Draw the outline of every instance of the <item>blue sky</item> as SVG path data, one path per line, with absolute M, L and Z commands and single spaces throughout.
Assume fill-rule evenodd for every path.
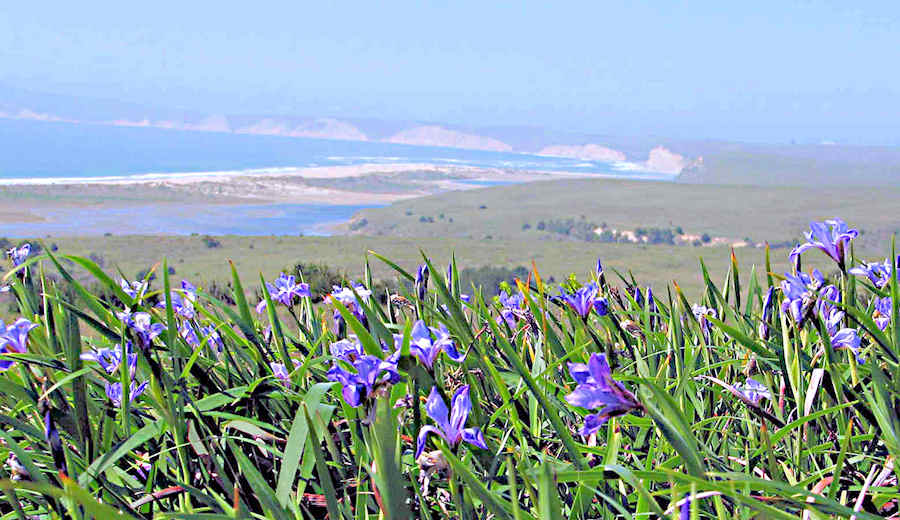
M 515 2 L 191 2 L 162 0 L 148 3 L 102 2 L 5 3 L 0 14 L 0 83 L 20 88 L 222 113 L 270 113 L 442 121 L 470 126 L 525 125 L 612 135 L 654 134 L 674 137 L 780 141 L 900 144 L 900 2 L 721 2 L 553 2 L 522 0 Z

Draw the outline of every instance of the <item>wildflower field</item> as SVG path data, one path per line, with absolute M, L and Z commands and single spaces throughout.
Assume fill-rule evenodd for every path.
M 424 255 L 417 272 L 406 272 L 387 258 L 371 252 L 361 278 L 315 295 L 301 277 L 267 272 L 261 301 L 250 301 L 234 266 L 228 303 L 170 274 L 165 260 L 143 280 L 125 280 L 82 257 L 21 246 L 7 252 L 11 266 L 0 287 L 16 299 L 19 317 L 0 328 L 0 518 L 329 519 L 424 518 L 496 519 L 629 518 L 900 518 L 897 458 L 900 454 L 900 320 L 898 316 L 898 258 L 893 244 L 885 244 L 885 259 L 855 259 L 852 244 L 858 232 L 837 219 L 815 223 L 790 254 L 790 272 L 773 272 L 768 251 L 762 266 L 698 265 L 706 287 L 700 300 L 689 301 L 677 284 L 650 287 L 598 261 L 589 279 L 547 284 L 536 265 L 528 276 L 489 298 L 494 288 L 460 287 L 457 262 L 434 264 Z M 403 281 L 397 294 L 377 293 L 369 262 L 384 263 Z M 830 270 L 804 270 L 805 259 L 827 258 Z M 95 295 L 81 282 L 87 274 L 105 290 Z

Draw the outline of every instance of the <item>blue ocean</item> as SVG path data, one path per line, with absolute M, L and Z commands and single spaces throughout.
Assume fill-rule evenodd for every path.
M 27 179 L 121 177 L 150 174 L 234 171 L 263 168 L 333 166 L 364 164 L 418 163 L 557 172 L 593 173 L 626 177 L 668 177 L 627 168 L 615 163 L 512 153 L 408 145 L 378 142 L 360 142 L 276 136 L 180 131 L 155 128 L 125 127 L 4 119 L 0 119 L 0 179 Z
M 237 172 L 260 169 L 415 163 L 554 172 L 568 172 L 637 178 L 670 178 L 624 165 L 605 162 L 522 154 L 407 145 L 377 142 L 357 142 L 304 138 L 169 130 L 156 128 L 126 127 L 22 120 L 0 119 L 0 184 L 12 181 L 52 182 L 56 179 L 71 182 L 149 175 L 187 175 L 205 172 Z M 199 204 L 175 210 L 170 207 L 141 206 L 128 208 L 66 208 L 45 212 L 41 221 L 21 222 L 0 222 L 0 236 L 25 237 L 90 233 L 166 234 L 267 235 L 328 234 L 329 225 L 348 220 L 358 210 L 376 205 L 272 204 L 264 205 L 230 205 Z M 490 186 L 504 183 L 485 180 L 463 181 L 475 186 Z

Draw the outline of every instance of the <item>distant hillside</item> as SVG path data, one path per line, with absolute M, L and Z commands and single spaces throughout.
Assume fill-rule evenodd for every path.
M 768 146 L 731 144 L 702 155 L 702 159 L 686 167 L 677 178 L 678 182 L 697 184 L 723 184 L 813 186 L 825 185 L 830 186 L 900 186 L 900 149 L 896 148 L 838 146 L 831 145 L 813 146 Z
M 416 237 L 436 237 L 541 240 L 585 240 L 600 227 L 622 235 L 635 234 L 641 227 L 650 234 L 672 231 L 674 235 L 684 235 L 689 243 L 707 233 L 711 239 L 707 244 L 721 243 L 747 245 L 763 241 L 788 242 L 792 246 L 811 220 L 820 220 L 838 216 L 859 227 L 865 233 L 856 243 L 859 249 L 869 244 L 880 247 L 891 234 L 900 232 L 900 224 L 896 217 L 897 202 L 900 198 L 900 186 L 876 190 L 851 185 L 836 187 L 821 186 L 783 187 L 674 184 L 670 182 L 586 179 L 547 181 L 446 193 L 396 202 L 388 207 L 364 210 L 355 216 L 353 228 L 356 234 Z M 560 233 L 564 227 L 572 233 Z
M 513 151 L 511 146 L 501 141 L 484 136 L 464 133 L 437 126 L 420 126 L 402 131 L 385 140 L 394 143 L 416 145 L 450 147 L 508 152 Z

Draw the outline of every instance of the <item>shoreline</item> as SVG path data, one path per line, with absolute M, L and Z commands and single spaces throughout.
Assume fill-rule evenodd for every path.
M 483 174 L 489 177 L 494 175 L 531 177 L 538 176 L 556 178 L 618 178 L 640 180 L 673 180 L 676 175 L 633 168 L 622 168 L 616 171 L 622 173 L 604 173 L 486 167 L 461 165 L 443 165 L 411 162 L 386 164 L 374 163 L 365 163 L 353 165 L 310 166 L 296 167 L 273 167 L 232 170 L 188 172 L 165 172 L 83 177 L 40 177 L 0 178 L 0 186 L 80 185 L 85 184 L 137 184 L 167 182 L 178 184 L 197 182 L 209 182 L 237 178 L 281 177 L 299 177 L 317 179 L 363 176 L 378 173 L 388 173 L 395 174 L 410 171 L 431 171 L 445 173 L 452 172 L 456 173 Z
M 385 206 L 399 201 L 454 191 L 464 191 L 493 186 L 563 179 L 610 178 L 628 180 L 661 180 L 671 182 L 669 177 L 534 171 L 455 165 L 440 165 L 417 163 L 369 164 L 296 168 L 271 168 L 235 171 L 160 174 L 85 178 L 0 179 L 0 235 L 55 234 L 74 234 L 90 223 L 110 222 L 111 216 L 139 215 L 159 222 L 163 213 L 177 224 L 195 219 L 197 228 L 185 232 L 203 232 L 215 222 L 230 221 L 237 227 L 254 225 L 249 221 L 242 224 L 240 214 L 251 205 L 275 210 L 282 204 L 293 206 L 292 211 L 302 211 L 301 206 L 323 206 L 312 213 L 301 213 L 304 227 L 317 220 L 309 232 L 331 234 L 339 231 L 354 217 L 343 213 L 341 208 L 349 206 L 366 207 Z M 139 233 L 148 229 L 127 219 L 121 227 Z M 272 214 L 273 226 L 290 226 L 284 223 L 277 224 L 277 214 Z M 216 208 L 232 207 L 232 213 L 224 212 Z

